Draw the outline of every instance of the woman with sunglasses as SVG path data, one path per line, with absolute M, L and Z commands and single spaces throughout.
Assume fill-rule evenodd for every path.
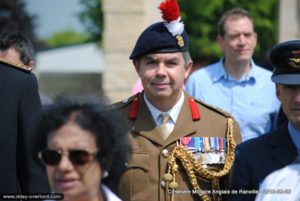
M 44 143 L 44 148 L 38 152 L 38 157 L 46 167 L 49 183 L 53 193 L 60 193 L 64 195 L 64 200 L 81 201 L 119 201 L 120 199 L 108 188 L 103 184 L 102 180 L 109 175 L 118 175 L 122 170 L 122 168 L 130 155 L 131 149 L 127 137 L 127 131 L 119 119 L 103 104 L 85 103 L 75 103 L 68 100 L 62 100 L 44 108 L 41 114 L 36 132 L 41 136 L 41 139 L 37 139 L 37 143 Z

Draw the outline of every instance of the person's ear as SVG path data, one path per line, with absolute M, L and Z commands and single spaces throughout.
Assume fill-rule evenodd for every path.
M 32 60 L 31 59 L 28 65 L 29 66 L 33 68 L 34 68 L 35 62 Z
M 276 84 L 276 95 L 279 100 L 280 100 L 280 91 L 279 86 L 280 85 Z
M 137 73 L 138 74 L 139 74 L 140 68 L 140 61 L 138 60 L 133 60 L 133 64 Z
M 217 38 L 217 42 L 219 46 L 223 51 L 224 49 L 224 38 L 222 36 L 218 35 Z
M 193 62 L 191 59 L 186 65 L 185 69 L 186 67 L 185 74 L 185 82 L 186 80 L 190 74 L 191 70 L 193 66 Z

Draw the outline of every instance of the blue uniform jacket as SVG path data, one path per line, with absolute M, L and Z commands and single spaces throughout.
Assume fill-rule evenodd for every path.
M 237 201 L 244 200 L 242 201 L 254 200 L 256 195 L 255 191 L 259 189 L 260 184 L 266 176 L 272 172 L 285 166 L 291 163 L 296 159 L 297 155 L 297 149 L 293 143 L 287 128 L 287 123 L 286 123 L 274 131 L 268 134 L 263 135 L 257 138 L 252 139 L 244 142 L 237 146 L 236 153 L 236 157 L 232 173 L 231 188 L 237 191 L 236 195 L 231 194 L 229 197 L 230 201 L 236 200 Z
M 35 119 L 41 108 L 40 98 L 39 98 L 37 81 L 35 75 L 27 71 L 25 71 L 1 61 L 0 64 L 0 151 L 1 155 L 0 170 L 0 194 L 21 193 L 44 193 L 50 191 L 47 180 L 47 176 L 43 166 L 38 160 L 37 153 L 33 153 L 34 143 L 36 137 L 32 131 L 35 123 Z

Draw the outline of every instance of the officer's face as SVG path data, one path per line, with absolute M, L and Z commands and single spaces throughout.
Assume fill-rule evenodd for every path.
M 257 40 L 257 36 L 253 29 L 253 25 L 250 19 L 246 17 L 235 19 L 229 17 L 224 26 L 225 32 L 224 37 L 218 36 L 218 42 L 220 46 L 224 52 L 226 60 L 231 63 L 249 62 L 253 54 L 256 44 Z
M 191 61 L 186 64 L 183 57 L 183 53 L 178 52 L 176 53 L 163 53 L 149 54 L 142 57 L 141 59 L 134 61 L 135 68 L 142 82 L 146 96 L 151 103 L 156 106 L 163 102 L 162 100 L 171 104 L 175 104 L 179 99 L 182 91 L 185 79 L 187 78 L 190 72 L 192 65 Z
M 286 85 L 276 84 L 276 93 L 279 100 L 281 101 L 283 110 L 285 114 L 294 127 L 298 129 L 300 132 L 300 85 Z
M 65 200 L 76 200 L 80 198 L 80 200 L 89 200 L 91 197 L 84 197 L 94 195 L 96 198 L 99 192 L 99 187 L 101 180 L 101 168 L 99 163 L 96 159 L 90 160 L 84 164 L 79 165 L 75 163 L 70 160 L 70 151 L 75 150 L 85 150 L 93 153 L 97 151 L 95 136 L 88 131 L 83 129 L 75 123 L 71 123 L 69 122 L 51 134 L 48 139 L 48 143 L 47 148 L 53 150 L 61 150 L 62 156 L 57 165 L 46 165 L 47 172 L 50 185 L 53 192 L 59 193 L 63 193 L 65 197 Z

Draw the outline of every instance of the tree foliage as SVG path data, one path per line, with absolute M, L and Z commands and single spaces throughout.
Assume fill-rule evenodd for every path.
M 5 31 L 14 32 L 22 32 L 31 38 L 34 42 L 35 38 L 34 29 L 35 17 L 28 14 L 25 9 L 25 1 L 23 0 L 0 0 L 0 30 L 1 32 Z
M 254 0 L 250 1 L 244 0 L 178 0 L 181 9 L 181 13 L 189 38 L 190 51 L 194 62 L 204 64 L 213 62 L 223 55 L 223 54 L 216 42 L 217 32 L 217 22 L 224 12 L 235 7 L 239 7 L 247 10 L 253 17 L 255 25 L 255 30 L 258 34 L 258 41 L 253 58 L 259 63 L 265 62 L 265 55 L 268 49 L 274 45 L 277 41 L 278 19 L 278 0 Z M 80 18 L 87 30 L 91 35 L 90 41 L 101 41 L 102 37 L 103 23 L 102 0 L 79 0 L 84 7 L 84 11 L 80 14 Z
M 88 37 L 88 36 L 82 33 L 79 33 L 72 30 L 65 30 L 65 31 L 54 33 L 47 41 L 48 46 L 51 47 L 58 47 L 75 44 L 83 43 L 87 41 Z
M 259 63 L 265 62 L 265 54 L 269 48 L 276 44 L 277 38 L 278 0 L 254 0 L 250 1 L 242 0 L 178 0 L 181 9 L 181 13 L 189 38 L 190 52 L 195 63 L 200 63 L 203 65 L 217 60 L 223 54 L 216 42 L 217 32 L 217 22 L 224 12 L 235 7 L 239 7 L 247 10 L 254 19 L 255 30 L 258 34 L 258 43 L 254 55 L 254 59 Z
M 101 42 L 102 38 L 103 19 L 102 6 L 102 0 L 80 0 L 80 3 L 83 5 L 84 9 L 79 15 L 79 17 L 81 21 L 90 35 L 89 41 Z

